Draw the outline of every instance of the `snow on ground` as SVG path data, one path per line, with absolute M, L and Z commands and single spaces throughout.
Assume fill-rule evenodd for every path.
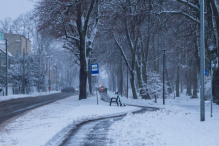
M 33 97 L 47 95 L 49 94 L 60 93 L 60 91 L 51 91 L 49 92 L 39 92 L 41 93 L 37 92 L 36 92 L 28 94 L 20 94 L 12 95 L 4 96 L 0 96 L 0 102 L 3 101 L 14 99 L 22 98 Z
M 53 145 L 58 145 L 58 141 L 56 141 L 59 137 L 64 135 L 66 131 L 78 124 L 84 121 L 95 119 L 108 116 L 113 114 L 117 115 L 125 112 L 132 111 L 139 109 L 139 108 L 129 106 L 123 107 L 113 106 L 109 106 L 109 104 L 99 100 L 99 104 L 97 106 L 97 101 L 95 96 L 89 97 L 85 100 L 78 100 L 78 95 L 61 100 L 55 102 L 35 109 L 30 111 L 19 117 L 13 120 L 9 120 L 5 126 L 0 128 L 0 145 L 26 146 L 30 146 Z
M 120 97 L 123 103 L 130 104 L 154 107 L 160 107 L 160 111 L 148 112 L 141 114 L 132 114 L 132 111 L 136 110 L 137 108 L 129 106 L 124 107 L 110 106 L 106 103 L 99 100 L 99 105 L 96 105 L 96 96 L 89 97 L 85 100 L 78 100 L 78 95 L 61 100 L 55 102 L 51 104 L 40 107 L 30 111 L 17 118 L 8 121 L 5 125 L 0 128 L 0 145 L 32 146 L 49 145 L 57 145 L 60 136 L 63 136 L 66 132 L 66 130 L 71 128 L 84 121 L 121 113 L 128 112 L 127 116 L 120 121 L 114 123 L 110 128 L 108 135 L 108 140 L 116 142 L 112 145 L 123 146 L 123 145 L 140 146 L 140 145 L 155 146 L 219 146 L 219 140 L 217 140 L 219 129 L 219 105 L 213 104 L 213 117 L 210 117 L 210 102 L 205 100 L 205 121 L 200 123 L 200 99 L 191 99 L 185 95 L 181 95 L 181 97 L 176 97 L 176 99 L 165 99 L 165 106 L 162 99 L 158 99 L 158 103 L 153 102 L 155 100 L 128 99 L 124 97 Z M 116 96 L 112 93 L 107 93 L 111 98 Z M 12 97 L 16 99 L 21 97 Z
M 123 103 L 130 104 L 149 106 L 154 107 L 160 107 L 161 109 L 157 111 L 151 112 L 147 112 L 143 114 L 134 114 L 130 113 L 122 120 L 117 122 L 110 127 L 108 138 L 109 140 L 113 140 L 115 143 L 112 145 L 125 145 L 138 146 L 142 145 L 151 146 L 219 146 L 218 134 L 219 132 L 219 105 L 213 104 L 213 117 L 210 117 L 210 102 L 205 100 L 205 121 L 200 123 L 200 99 L 191 99 L 185 95 L 181 95 L 181 97 L 176 97 L 176 99 L 165 99 L 165 105 L 163 105 L 163 99 L 158 99 L 158 103 L 155 103 L 154 100 L 128 99 L 122 96 L 121 100 Z M 110 96 L 115 96 L 113 93 L 109 93 Z

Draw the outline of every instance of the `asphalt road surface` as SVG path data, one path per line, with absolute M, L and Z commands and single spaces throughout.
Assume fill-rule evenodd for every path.
M 0 124 L 5 121 L 11 118 L 21 114 L 25 112 L 34 108 L 48 104 L 58 100 L 63 99 L 67 97 L 71 96 L 78 93 L 55 93 L 57 94 L 53 94 L 47 95 L 34 97 L 14 99 L 1 102 L 0 103 Z
M 120 120 L 126 116 L 126 114 L 123 114 L 125 115 L 111 117 L 107 118 L 103 118 L 98 120 L 94 120 L 85 122 L 72 129 L 66 137 L 66 139 L 59 145 L 62 146 L 102 146 L 108 144 L 112 144 L 113 146 L 113 142 L 112 140 L 107 138 L 107 132 L 109 131 L 109 127 L 114 123 L 119 120 Z M 140 106 L 136 106 L 139 107 L 142 109 L 132 113 L 134 114 L 143 113 L 149 111 L 154 111 L 159 109 L 157 108 L 148 107 Z M 101 99 L 108 102 L 110 100 L 108 96 L 105 94 L 101 94 Z

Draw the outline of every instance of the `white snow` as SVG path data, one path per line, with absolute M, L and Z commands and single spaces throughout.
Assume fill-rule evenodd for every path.
M 78 100 L 78 95 L 54 102 L 54 103 L 34 109 L 20 116 L 7 121 L 0 126 L 0 145 L 32 146 L 49 145 L 47 144 L 56 145 L 59 143 L 58 139 L 66 133 L 66 131 L 84 121 L 108 116 L 115 114 L 128 113 L 126 117 L 123 119 L 114 123 L 110 128 L 108 135 L 108 139 L 113 141 L 114 143 L 108 145 L 127 145 L 136 146 L 140 145 L 155 146 L 211 146 L 219 146 L 219 142 L 217 139 L 219 131 L 219 105 L 213 104 L 213 117 L 210 117 L 210 101 L 205 101 L 205 122 L 200 122 L 200 99 L 191 99 L 187 96 L 181 94 L 181 97 L 176 97 L 176 99 L 165 99 L 165 106 L 162 99 L 158 99 L 158 103 L 154 103 L 154 100 L 128 99 L 121 97 L 122 103 L 140 105 L 162 108 L 158 111 L 148 112 L 141 114 L 132 114 L 133 111 L 138 109 L 138 108 L 130 106 L 123 107 L 109 106 L 109 104 L 99 100 L 99 105 L 97 105 L 95 96 L 89 97 L 85 100 Z M 109 93 L 110 97 L 116 96 L 112 93 Z
M 200 99 L 191 99 L 185 95 L 181 95 L 181 97 L 176 97 L 176 99 L 165 99 L 165 105 L 163 105 L 163 99 L 158 99 L 158 103 L 155 103 L 154 100 L 139 100 L 127 99 L 123 97 L 121 99 L 124 103 L 129 104 L 143 105 L 145 106 L 158 107 L 162 108 L 160 110 L 152 112 L 147 112 L 143 114 L 133 114 L 129 113 L 123 120 L 117 122 L 111 126 L 109 132 L 108 139 L 113 140 L 115 143 L 111 145 L 130 145 L 134 146 L 138 145 L 157 146 L 219 146 L 219 142 L 217 136 L 219 132 L 219 105 L 213 104 L 213 117 L 210 117 L 210 102 L 205 100 L 205 121 L 201 122 L 200 119 Z
M 57 145 L 54 141 L 58 137 L 66 133 L 66 129 L 70 130 L 69 127 L 73 127 L 78 124 L 84 121 L 95 119 L 108 116 L 114 114 L 112 115 L 125 114 L 123 112 L 134 111 L 140 108 L 128 106 L 127 107 L 109 106 L 109 104 L 99 100 L 99 104 L 97 106 L 97 100 L 95 96 L 90 97 L 85 100 L 78 100 L 78 95 L 61 100 L 57 101 L 51 104 L 44 106 L 38 108 L 30 111 L 21 116 L 8 121 L 1 125 L 0 130 L 0 145 L 5 145 L 28 146 L 37 146 L 44 145 L 48 144 Z M 55 141 L 57 143 L 60 141 Z

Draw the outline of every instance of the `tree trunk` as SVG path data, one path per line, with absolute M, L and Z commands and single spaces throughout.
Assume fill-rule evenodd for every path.
M 167 90 L 169 94 L 172 93 L 172 88 L 170 86 L 170 79 L 167 68 L 165 65 L 165 76 L 166 80 Z
M 120 88 L 120 94 L 122 97 L 123 93 L 123 64 L 122 60 L 123 61 L 121 57 L 121 62 L 120 73 L 120 84 L 119 82 Z
M 182 73 L 181 75 L 180 81 L 181 87 L 181 92 L 179 93 L 183 93 L 183 84 Z
M 195 50 L 196 48 L 195 53 L 195 59 L 193 67 L 193 93 L 192 98 L 198 98 L 197 93 L 198 88 L 197 90 L 198 85 L 196 84 L 198 84 L 197 73 L 198 75 L 198 70 L 200 70 L 200 64 L 199 66 L 200 63 L 199 56 L 198 52 L 199 54 L 198 49 L 198 42 L 196 37 L 195 40 Z
M 177 73 L 176 86 L 176 97 L 180 97 L 179 90 L 179 82 L 180 78 L 179 75 L 179 65 L 177 65 Z
M 194 73 L 193 82 L 193 93 L 192 98 L 198 98 L 197 93 L 197 70 L 195 69 L 193 73 Z
M 91 95 L 92 93 L 92 82 L 91 69 L 89 65 L 88 67 L 88 75 L 89 89 Z M 88 63 L 90 66 L 91 62 L 89 58 L 89 63 Z
M 82 30 L 82 32 L 80 36 L 80 62 L 80 88 L 79 100 L 84 99 L 88 98 L 87 97 L 86 91 L 87 87 L 87 70 L 86 55 L 85 40 L 85 34 Z
M 190 68 L 189 68 L 187 76 L 186 74 L 187 85 L 187 89 L 186 94 L 190 96 L 192 95 L 191 90 L 191 68 Z M 190 60 L 189 65 L 191 67 L 191 61 Z
M 116 80 L 115 82 L 116 78 L 115 70 L 114 70 L 112 75 L 113 85 L 113 92 L 116 92 Z
M 191 84 L 190 79 L 187 78 L 187 95 L 191 95 L 190 96 L 192 95 L 191 90 Z
M 130 74 L 131 75 L 130 82 L 132 90 L 133 95 L 133 99 L 137 99 L 138 96 L 137 95 L 135 83 L 135 71 L 134 73 L 135 65 L 135 53 L 132 60 L 132 70 Z
M 216 3 L 216 1 L 214 0 L 210 0 L 211 5 L 214 17 L 215 17 L 216 27 L 215 29 L 217 29 L 217 36 L 219 36 L 219 30 L 218 32 L 219 26 L 219 21 L 218 17 L 219 19 L 219 14 L 218 9 Z M 217 41 L 218 45 L 217 43 L 216 46 L 219 46 L 219 41 Z M 219 52 L 219 50 L 216 51 Z M 213 25 L 213 22 L 212 23 Z

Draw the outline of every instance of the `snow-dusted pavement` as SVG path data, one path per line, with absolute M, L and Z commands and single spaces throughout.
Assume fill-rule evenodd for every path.
M 206 113 L 204 122 L 200 122 L 199 99 L 190 99 L 186 95 L 175 99 L 166 99 L 166 105 L 162 106 L 162 99 L 158 99 L 158 103 L 154 103 L 153 100 L 137 100 L 122 98 L 121 99 L 124 103 L 131 104 L 164 108 L 160 110 L 152 112 L 148 112 L 141 114 L 134 114 L 130 113 L 138 108 L 129 106 L 124 107 L 110 106 L 106 103 L 99 100 L 99 105 L 96 105 L 96 97 L 90 97 L 85 100 L 78 100 L 78 96 L 73 96 L 68 98 L 67 98 L 39 108 L 33 110 L 16 119 L 12 120 L 3 127 L 0 128 L 0 145 L 34 146 L 49 145 L 58 145 L 63 139 L 68 130 L 73 127 L 84 121 L 112 115 L 116 115 L 128 112 L 127 116 L 123 119 L 114 123 L 109 129 L 107 138 L 112 142 L 107 145 L 116 145 L 120 146 L 127 145 L 136 146 L 140 145 L 157 146 L 212 146 L 219 146 L 219 140 L 217 139 L 219 131 L 219 106 L 214 104 L 213 105 L 213 117 L 210 117 L 210 105 L 209 100 L 205 102 Z M 110 96 L 114 96 L 111 93 Z

